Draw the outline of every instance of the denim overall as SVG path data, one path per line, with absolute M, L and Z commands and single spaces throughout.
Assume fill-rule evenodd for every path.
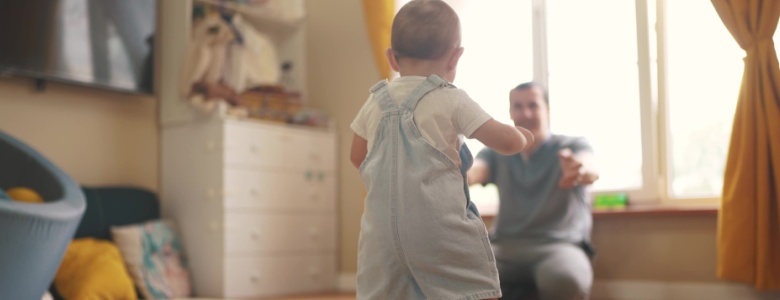
M 496 265 L 485 226 L 467 195 L 464 172 L 472 164 L 472 158 L 464 144 L 460 153 L 463 168 L 459 169 L 455 162 L 428 143 L 420 133 L 415 123 L 413 112 L 421 98 L 437 88 L 452 88 L 452 84 L 433 74 L 415 89 L 398 107 L 387 91 L 387 81 L 381 81 L 371 88 L 372 99 L 378 102 L 383 112 L 371 150 L 360 167 L 360 172 L 367 189 L 359 243 L 357 281 L 357 299 L 480 299 L 501 297 Z M 447 101 L 447 99 L 430 99 L 427 101 Z

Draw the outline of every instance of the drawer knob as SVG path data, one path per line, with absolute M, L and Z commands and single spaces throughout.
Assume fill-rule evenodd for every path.
M 260 239 L 259 233 L 258 233 L 254 231 L 250 233 L 250 237 L 254 240 L 259 240 L 259 237 Z
M 259 193 L 255 188 L 251 188 L 249 192 L 252 197 L 257 198 L 259 194 Z
M 319 199 L 319 194 L 313 194 L 311 195 L 311 199 L 313 202 L 317 202 Z
M 253 144 L 250 147 L 250 152 L 253 154 L 257 154 L 259 151 L 259 147 L 257 145 Z

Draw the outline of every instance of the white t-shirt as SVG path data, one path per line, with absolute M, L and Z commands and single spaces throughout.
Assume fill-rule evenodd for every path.
M 492 118 L 474 101 L 463 90 L 455 88 L 439 88 L 425 95 L 419 102 L 414 112 L 415 122 L 422 135 L 430 144 L 453 160 L 459 167 L 461 164 L 459 156 L 460 146 L 462 142 L 461 135 L 470 138 L 476 129 Z M 368 141 L 368 150 L 371 150 L 377 127 L 382 116 L 382 111 L 378 101 L 372 99 L 373 93 L 358 113 L 351 125 L 351 129 L 359 136 Z M 402 105 L 411 92 L 427 78 L 419 76 L 404 76 L 390 81 L 387 88 L 396 105 Z

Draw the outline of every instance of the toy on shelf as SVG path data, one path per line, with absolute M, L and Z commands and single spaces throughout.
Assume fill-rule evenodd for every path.
M 238 14 L 232 14 L 221 8 L 216 11 L 196 6 L 192 38 L 187 53 L 181 76 L 180 91 L 187 101 L 204 112 L 212 112 L 219 101 L 225 101 L 233 107 L 240 106 L 240 94 L 249 89 L 261 86 L 278 84 L 280 77 L 279 64 L 276 52 L 276 45 L 266 36 L 258 31 Z
M 277 0 L 195 0 L 193 8 L 193 24 L 192 35 L 180 76 L 180 93 L 186 101 L 204 113 L 211 113 L 217 110 L 218 115 L 257 119 L 285 123 L 321 127 L 327 127 L 329 122 L 326 114 L 307 107 L 302 82 L 297 82 L 293 73 L 297 60 L 291 59 L 280 62 L 277 53 L 279 44 L 284 44 L 284 35 L 291 36 L 290 28 L 296 28 L 303 17 L 302 2 Z
M 593 204 L 594 209 L 599 210 L 622 210 L 626 208 L 628 203 L 628 198 L 627 194 L 623 193 L 614 193 L 610 194 L 596 194 Z

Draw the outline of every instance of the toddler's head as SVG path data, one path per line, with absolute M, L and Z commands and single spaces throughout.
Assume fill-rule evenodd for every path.
M 432 73 L 438 73 L 450 81 L 454 80 L 455 67 L 462 52 L 460 25 L 458 14 L 447 4 L 440 0 L 412 0 L 402 7 L 396 15 L 392 24 L 391 41 L 391 47 L 387 54 L 395 70 L 403 73 L 405 67 L 415 68 L 422 67 L 432 69 Z

